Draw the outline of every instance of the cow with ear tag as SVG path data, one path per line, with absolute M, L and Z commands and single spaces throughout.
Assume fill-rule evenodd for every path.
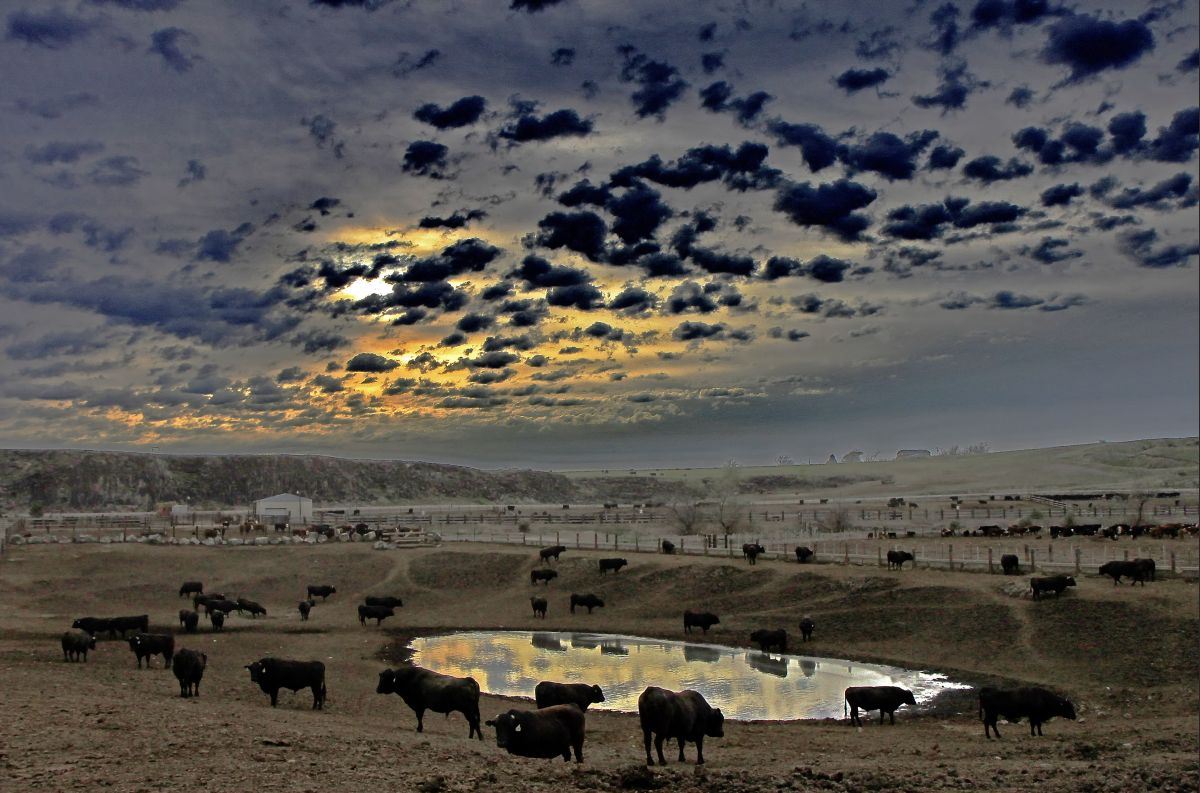
M 576 762 L 582 763 L 582 751 L 585 734 L 585 715 L 580 707 L 572 703 L 543 708 L 533 711 L 510 710 L 485 723 L 496 729 L 497 745 L 513 755 L 535 758 L 551 758 L 559 756 L 569 762 L 573 750 Z

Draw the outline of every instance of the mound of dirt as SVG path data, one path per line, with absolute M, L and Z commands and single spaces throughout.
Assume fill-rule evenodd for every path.
M 432 589 L 488 589 L 520 583 L 528 584 L 527 572 L 537 566 L 533 555 L 528 559 L 519 555 L 504 553 L 435 553 L 414 558 L 409 566 L 409 577 L 417 585 Z

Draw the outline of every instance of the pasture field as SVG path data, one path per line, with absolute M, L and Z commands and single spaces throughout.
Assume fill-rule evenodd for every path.
M 979 573 L 761 561 L 752 568 L 739 559 L 636 554 L 617 576 L 600 577 L 595 560 L 607 552 L 568 550 L 557 565 L 561 576 L 547 588 L 529 586 L 535 549 L 469 543 L 379 553 L 365 544 L 333 543 L 315 547 L 186 548 L 129 544 L 11 547 L 0 566 L 0 788 L 16 791 L 424 791 L 608 791 L 654 789 L 736 793 L 785 790 L 869 791 L 982 790 L 1197 790 L 1200 786 L 1200 590 L 1194 578 L 1164 579 L 1136 589 L 1086 574 L 1063 597 L 1035 602 L 1011 592 L 1012 579 Z M 726 723 L 726 737 L 706 742 L 706 766 L 682 765 L 645 769 L 636 715 L 589 712 L 583 765 L 509 757 L 485 726 L 485 741 L 469 740 L 463 717 L 428 715 L 424 735 L 399 697 L 375 695 L 377 673 L 402 655 L 408 637 L 437 628 L 577 629 L 682 639 L 680 614 L 686 607 L 713 610 L 723 618 L 706 641 L 743 647 L 757 627 L 795 627 L 802 613 L 814 617 L 817 635 L 805 653 L 942 671 L 973 684 L 1017 681 L 1054 687 L 1075 701 L 1080 720 L 1049 722 L 1043 738 L 1029 738 L 1027 725 L 1008 725 L 1002 741 L 985 741 L 972 696 L 949 697 L 927 713 L 898 712 L 896 726 L 850 728 L 844 720 Z M 269 615 L 256 619 L 231 615 L 224 631 L 177 635 L 177 646 L 204 650 L 210 659 L 198 699 L 182 700 L 174 677 L 160 667 L 139 671 L 125 642 L 102 639 L 86 663 L 64 663 L 57 639 L 75 617 L 149 613 L 153 630 L 176 632 L 180 582 L 194 577 L 211 589 L 260 601 Z M 242 667 L 264 655 L 325 662 L 329 697 L 324 711 L 311 711 L 309 693 L 282 692 L 275 710 Z M 399 594 L 406 605 L 380 629 L 359 626 L 354 609 L 366 594 Z M 295 609 L 308 583 L 330 583 L 339 590 L 303 624 Z M 601 593 L 608 605 L 592 615 L 567 613 L 566 600 L 572 591 Z M 483 718 L 531 702 L 482 697 Z M 536 592 L 550 599 L 548 620 L 533 620 L 528 597 Z

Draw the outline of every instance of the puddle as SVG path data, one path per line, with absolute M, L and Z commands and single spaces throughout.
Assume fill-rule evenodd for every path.
M 599 684 L 607 700 L 592 709 L 636 713 L 638 697 L 648 684 L 675 690 L 690 688 L 701 692 L 713 706 L 721 708 L 726 718 L 738 720 L 787 720 L 843 717 L 844 689 L 850 686 L 894 685 L 912 690 L 920 708 L 946 690 L 971 688 L 936 673 L 815 656 L 766 654 L 753 650 L 620 635 L 570 632 L 478 631 L 420 637 L 411 641 L 412 662 L 447 675 L 475 677 L 485 694 L 532 698 L 534 687 L 542 680 Z

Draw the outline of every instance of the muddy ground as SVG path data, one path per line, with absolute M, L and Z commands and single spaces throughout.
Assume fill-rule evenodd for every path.
M 568 552 L 558 566 L 562 576 L 549 587 L 550 619 L 535 623 L 529 610 L 531 553 L 525 549 L 476 545 L 387 552 L 340 544 L 316 547 L 180 548 L 120 545 L 10 548 L 0 567 L 0 789 L 18 791 L 426 791 L 693 790 L 697 791 L 862 790 L 1198 790 L 1200 743 L 1200 592 L 1195 581 L 1165 580 L 1135 589 L 1085 575 L 1062 599 L 1037 602 L 1011 594 L 1002 575 L 796 564 L 636 555 L 617 578 L 598 576 L 594 552 Z M 468 740 L 462 717 L 429 716 L 423 736 L 399 697 L 374 694 L 377 674 L 411 634 L 432 627 L 580 629 L 681 638 L 679 613 L 686 607 L 713 609 L 723 617 L 708 641 L 743 646 L 750 629 L 769 624 L 792 625 L 806 612 L 818 622 L 817 642 L 805 652 L 955 672 L 968 681 L 1017 680 L 1056 687 L 1076 701 L 1079 722 L 1053 720 L 1042 738 L 1030 738 L 1025 726 L 1008 726 L 1001 742 L 987 741 L 970 701 L 949 701 L 925 714 L 899 713 L 896 726 L 851 728 L 843 722 L 727 723 L 725 739 L 709 741 L 703 769 L 691 764 L 645 769 L 636 716 L 590 712 L 584 764 L 510 758 L 488 740 Z M 64 663 L 57 640 L 75 617 L 149 613 L 156 628 L 175 631 L 179 583 L 186 578 L 264 603 L 267 618 L 231 617 L 224 632 L 180 636 L 177 645 L 205 650 L 210 660 L 199 699 L 183 700 L 171 672 L 138 669 L 126 643 L 104 639 L 86 664 Z M 243 665 L 268 654 L 327 663 L 329 696 L 324 712 L 312 712 L 308 694 L 283 692 L 276 710 L 250 681 Z M 364 594 L 399 594 L 406 606 L 381 630 L 359 627 L 354 610 Z M 332 583 L 340 590 L 301 624 L 294 608 L 307 583 Z M 609 605 L 593 615 L 570 615 L 564 605 L 570 591 L 604 593 Z M 484 718 L 520 702 L 484 696 Z

